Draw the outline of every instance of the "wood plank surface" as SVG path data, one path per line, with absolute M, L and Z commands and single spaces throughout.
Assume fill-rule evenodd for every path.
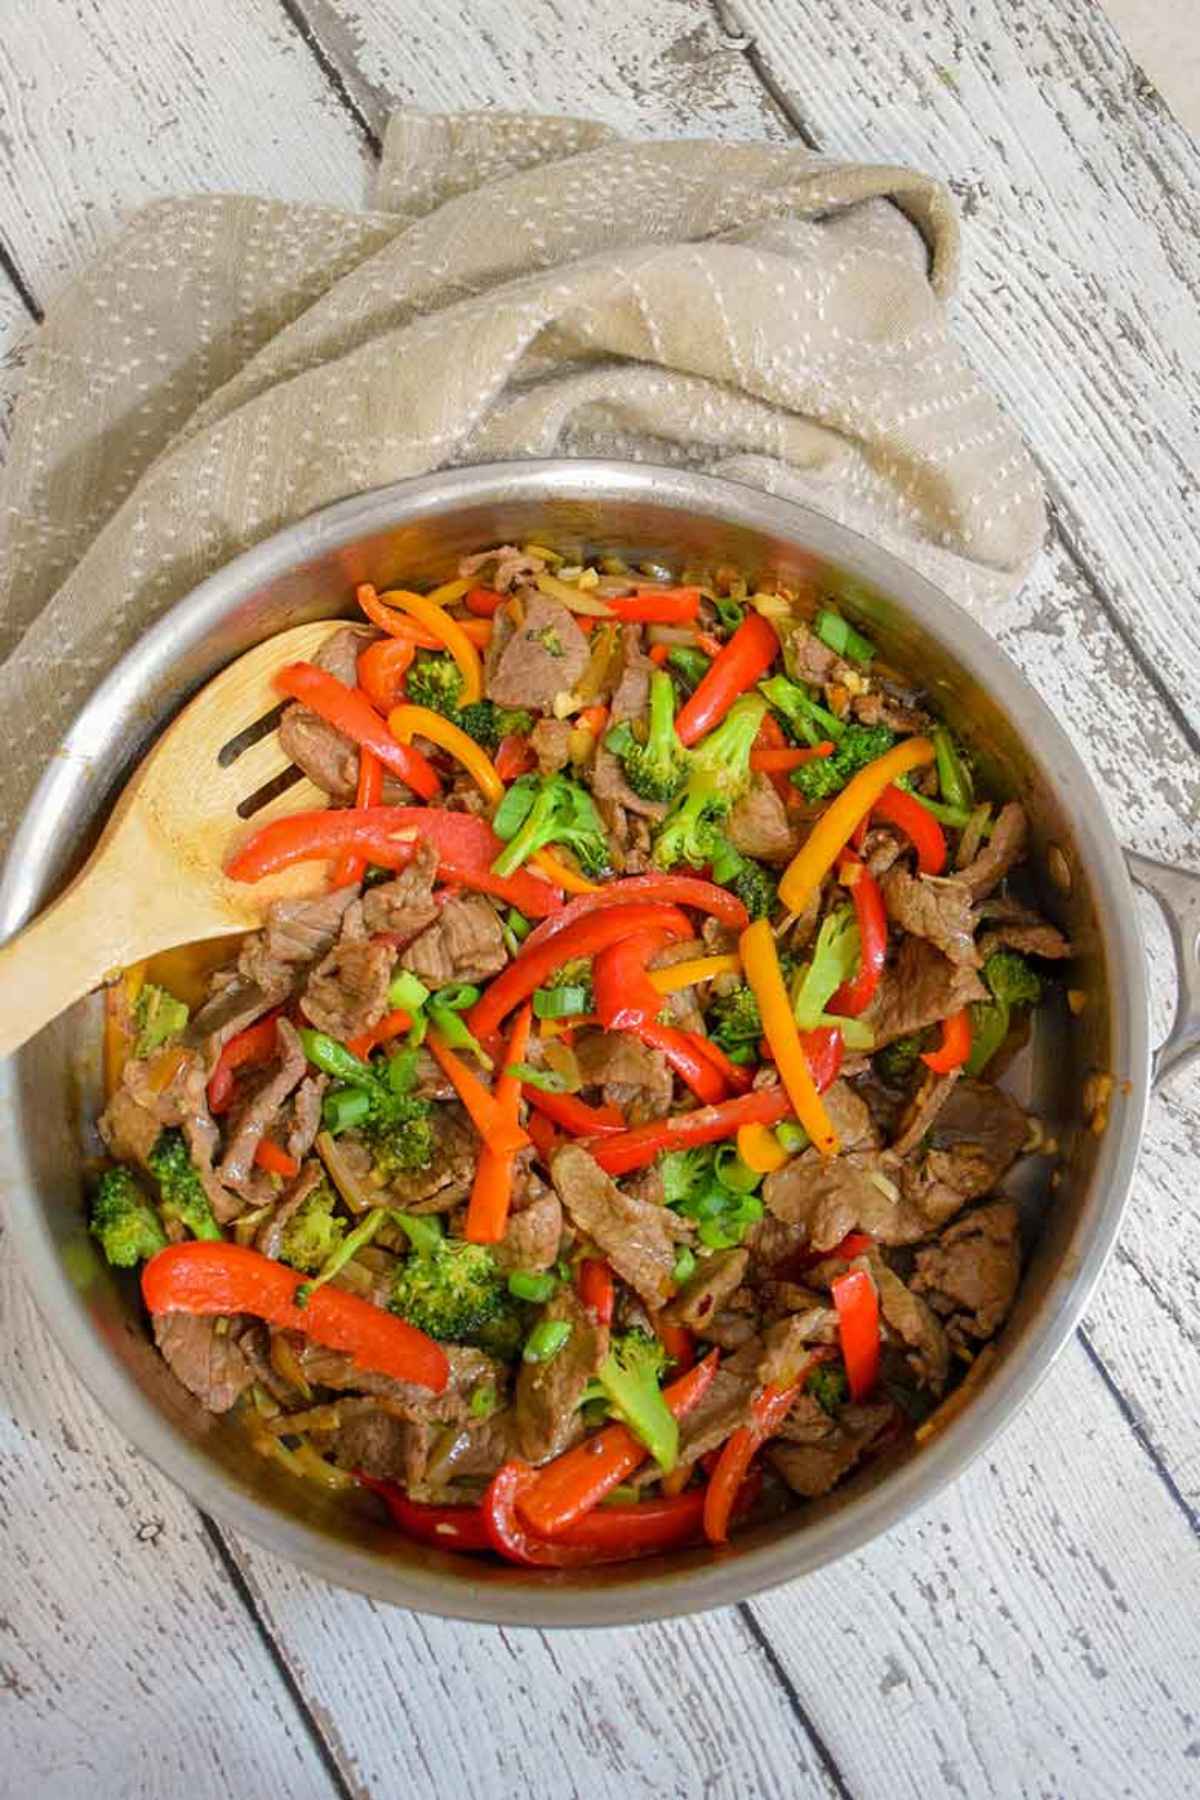
M 753 60 L 802 132 L 830 155 L 906 163 L 945 173 L 961 197 L 968 229 L 968 264 L 957 316 L 962 345 L 1017 419 L 1042 465 L 1062 529 L 1145 654 L 1160 668 L 1181 712 L 1200 733 L 1200 508 L 1196 504 L 1200 428 L 1200 147 L 1158 101 L 1094 0 L 974 0 L 928 0 L 916 9 L 870 0 L 830 7 L 825 0 L 721 0 L 723 16 L 749 38 Z

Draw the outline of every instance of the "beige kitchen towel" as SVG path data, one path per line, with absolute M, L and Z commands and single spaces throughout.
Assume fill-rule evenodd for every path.
M 95 683 L 147 625 L 217 565 L 310 509 L 353 492 L 450 464 L 556 455 L 610 454 L 700 467 L 805 500 L 895 549 L 967 606 L 983 612 L 1013 590 L 1038 547 L 1044 523 L 1039 478 L 1017 434 L 952 340 L 945 310 L 957 273 L 959 228 L 942 184 L 911 170 L 838 163 L 800 148 L 716 142 L 627 142 L 594 122 L 492 114 L 395 117 L 387 135 L 374 212 L 358 214 L 237 196 L 195 197 L 153 204 L 57 299 L 33 345 L 0 492 L 1 832 L 5 837 L 60 734 Z

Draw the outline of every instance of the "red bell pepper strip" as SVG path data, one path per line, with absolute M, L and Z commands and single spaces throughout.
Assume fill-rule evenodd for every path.
M 565 963 L 578 958 L 594 956 L 609 945 L 638 931 L 655 929 L 672 939 L 685 940 L 693 934 L 689 922 L 676 907 L 665 905 L 640 905 L 599 911 L 579 919 L 574 926 L 534 945 L 535 931 L 523 946 L 520 955 L 493 981 L 471 1011 L 468 1022 L 476 1037 L 490 1037 L 510 1010 L 531 995 Z
M 614 1489 L 649 1458 L 645 1445 L 621 1422 L 606 1426 L 540 1468 L 535 1482 L 526 1486 L 521 1494 L 520 1513 L 525 1523 L 541 1537 L 557 1537 L 594 1508 Z M 700 1363 L 663 1388 L 663 1397 L 675 1417 L 680 1419 L 700 1401 L 715 1377 L 720 1353 L 713 1351 Z
M 854 976 L 838 988 L 828 1004 L 828 1011 L 853 1018 L 863 1012 L 876 992 L 886 959 L 888 939 L 888 925 L 881 891 L 875 877 L 854 851 L 847 848 L 840 852 L 836 866 L 844 878 L 852 899 L 860 939 L 860 965 Z
M 832 741 L 826 741 L 814 747 L 790 747 L 770 748 L 752 751 L 750 759 L 751 770 L 775 774 L 786 773 L 811 761 L 832 754 L 834 747 Z
M 414 659 L 415 645 L 406 639 L 386 637 L 369 645 L 359 655 L 357 663 L 358 683 L 376 709 L 385 717 L 404 699 L 407 672 Z
M 515 733 L 507 735 L 500 741 L 494 761 L 495 771 L 502 782 L 507 784 L 536 767 L 537 757 L 527 736 Z
M 548 1093 L 526 1084 L 523 1088 L 524 1096 L 538 1113 L 575 1137 L 607 1136 L 623 1133 L 626 1129 L 626 1121 L 619 1109 L 612 1105 L 592 1106 L 572 1095 Z
M 235 1035 L 223 1046 L 208 1082 L 207 1093 L 210 1112 L 219 1114 L 227 1110 L 233 1098 L 235 1072 L 244 1067 L 259 1067 L 270 1063 L 278 1053 L 278 1037 L 276 1024 L 283 1011 L 283 1007 L 275 1007 L 252 1025 Z
M 725 1081 L 713 1063 L 698 1048 L 693 1034 L 684 1032 L 675 1027 L 648 1020 L 636 1027 L 635 1035 L 646 1045 L 662 1054 L 672 1069 L 705 1106 L 716 1105 L 727 1097 L 728 1091 Z
M 758 1090 L 715 1105 L 651 1122 L 606 1138 L 596 1138 L 584 1145 L 600 1167 L 615 1178 L 651 1164 L 661 1152 L 698 1146 L 734 1137 L 741 1125 L 757 1123 L 773 1126 L 792 1111 L 787 1093 L 780 1085 Z
M 313 663 L 298 662 L 279 669 L 274 684 L 283 693 L 298 700 L 360 746 L 370 749 L 384 766 L 427 801 L 441 793 L 441 782 L 432 766 L 420 752 L 394 738 L 362 689 L 350 688 Z
M 637 904 L 669 904 L 711 914 L 724 924 L 739 930 L 748 923 L 748 915 L 742 902 L 726 889 L 698 877 L 654 874 L 624 878 L 572 900 L 561 911 L 537 926 L 523 945 L 523 952 L 530 952 L 590 914 L 610 907 Z
M 298 1162 L 270 1139 L 262 1138 L 256 1147 L 253 1160 L 255 1164 L 268 1172 L 289 1179 L 298 1174 L 300 1166 Z
M 754 1456 L 764 1440 L 776 1432 L 786 1417 L 800 1389 L 802 1378 L 784 1387 L 766 1386 L 753 1402 L 750 1423 L 733 1432 L 723 1446 L 705 1492 L 703 1519 L 705 1535 L 711 1544 L 727 1542 L 729 1527 L 738 1494 Z
M 655 1020 L 665 1005 L 664 999 L 650 980 L 647 970 L 648 960 L 669 941 L 668 933 L 651 931 L 621 937 L 598 954 L 593 964 L 593 983 L 596 1013 L 603 1028 L 614 1030 L 637 1030 L 641 1025 Z
M 736 1063 L 712 1040 L 699 1033 L 686 1031 L 681 1034 L 692 1044 L 697 1053 L 704 1057 L 722 1077 L 728 1087 L 735 1093 L 749 1092 L 753 1085 L 753 1071 L 747 1067 Z
M 908 837 L 916 850 L 919 873 L 929 875 L 942 874 L 947 858 L 946 840 L 940 824 L 911 794 L 893 784 L 886 787 L 871 809 L 870 817 L 894 825 Z
M 585 1258 L 579 1264 L 576 1281 L 577 1292 L 581 1303 L 597 1322 L 606 1325 L 612 1322 L 615 1294 L 612 1272 L 607 1262 L 597 1258 Z
M 937 1050 L 921 1054 L 921 1061 L 935 1073 L 946 1074 L 962 1066 L 970 1054 L 972 1034 L 969 1008 L 965 1007 L 942 1021 L 942 1038 Z
M 355 1478 L 359 1484 L 383 1499 L 398 1530 L 409 1539 L 435 1548 L 462 1553 L 488 1552 L 492 1547 L 480 1506 L 464 1504 L 437 1505 L 415 1501 L 397 1484 L 356 1471 Z
M 446 649 L 444 641 L 426 629 L 414 618 L 381 600 L 372 585 L 363 583 L 356 588 L 356 599 L 367 618 L 380 630 L 390 636 L 407 642 L 414 647 L 440 652 Z
M 542 1113 L 531 1111 L 526 1124 L 527 1131 L 541 1161 L 548 1167 L 550 1159 L 562 1141 L 551 1120 Z
M 864 1269 L 852 1269 L 832 1281 L 831 1294 L 838 1317 L 840 1343 L 852 1400 L 861 1401 L 870 1395 L 878 1378 L 880 1358 L 880 1336 L 878 1294 L 870 1274 Z
M 445 882 L 496 895 L 530 916 L 544 919 L 562 909 L 561 889 L 522 869 L 509 877 L 496 877 L 489 866 L 503 846 L 486 821 L 468 813 L 421 807 L 377 807 L 368 809 L 328 808 L 293 814 L 275 820 L 254 833 L 227 864 L 226 873 L 234 880 L 255 881 L 297 862 L 327 859 L 344 848 L 356 848 L 381 867 L 401 870 L 412 858 L 422 836 L 437 848 L 439 877 Z
M 531 1531 L 518 1510 L 521 1500 L 542 1473 L 524 1462 L 512 1461 L 501 1467 L 484 1496 L 482 1510 L 491 1547 L 510 1562 L 532 1567 L 584 1567 L 625 1561 L 682 1548 L 697 1539 L 702 1519 L 704 1490 L 698 1489 L 676 1496 L 628 1506 L 599 1507 L 550 1540 Z
M 383 765 L 370 749 L 363 747 L 360 751 L 355 807 L 362 809 L 381 804 L 383 786 Z M 366 868 L 366 857 L 348 849 L 340 854 L 331 873 L 331 886 L 335 889 L 362 881 Z
M 819 1027 L 800 1034 L 801 1045 L 814 1082 L 819 1092 L 823 1093 L 836 1079 L 840 1071 L 844 1055 L 844 1045 L 841 1032 L 836 1027 Z
M 315 1290 L 304 1309 L 294 1305 L 296 1291 L 304 1284 L 305 1276 L 247 1247 L 227 1242 L 192 1240 L 162 1249 L 143 1266 L 142 1291 L 147 1308 L 154 1314 L 178 1311 L 207 1316 L 247 1312 L 275 1325 L 302 1332 L 313 1341 L 347 1353 L 358 1368 L 387 1375 L 441 1393 L 447 1384 L 450 1363 L 439 1344 L 401 1319 L 354 1294 L 329 1284 Z
M 394 1009 L 388 1013 L 373 1027 L 346 1042 L 346 1048 L 364 1062 L 375 1048 L 408 1031 L 413 1023 L 410 1015 L 402 1009 Z
M 499 1242 L 506 1230 L 512 1196 L 515 1151 L 495 1148 L 486 1141 L 477 1163 L 468 1208 L 464 1237 L 470 1242 L 488 1244 Z M 507 1072 L 507 1065 L 523 1062 L 527 1051 L 533 1008 L 527 1003 L 516 1016 L 505 1051 L 504 1062 L 495 1084 L 495 1101 L 515 1127 L 519 1127 L 520 1078 Z
M 694 1367 L 696 1342 L 693 1332 L 686 1327 L 657 1317 L 654 1321 L 655 1333 L 678 1373 L 682 1374 Z
M 476 586 L 465 595 L 464 603 L 468 611 L 480 618 L 492 618 L 504 603 L 506 597 L 494 590 Z
M 720 723 L 736 699 L 759 679 L 771 665 L 779 651 L 779 640 L 773 628 L 761 614 L 751 611 L 721 650 L 676 718 L 677 735 L 685 747 L 690 747 Z
M 679 588 L 639 592 L 631 596 L 606 596 L 604 602 L 611 610 L 614 617 L 623 622 L 636 623 L 686 624 L 695 620 L 699 612 L 700 592 L 699 588 L 679 587 Z

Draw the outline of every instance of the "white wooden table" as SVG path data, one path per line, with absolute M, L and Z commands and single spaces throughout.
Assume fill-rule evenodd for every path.
M 734 1611 L 648 1629 L 548 1636 L 426 1621 L 320 1585 L 215 1525 L 128 1450 L 63 1364 L 7 1263 L 0 1320 L 0 1794 L 31 1800 L 177 1795 L 685 1796 L 1177 1796 L 1200 1793 L 1200 1261 L 1195 1224 L 1200 1088 L 1193 1077 L 1156 1099 L 1126 1230 L 1084 1327 L 1005 1439 L 922 1517 L 820 1576 Z M 5 395 L 38 311 L 134 207 L 158 195 L 227 188 L 355 206 L 363 199 L 387 111 L 395 104 L 589 111 L 634 134 L 791 137 L 855 159 L 912 162 L 950 177 L 968 216 L 968 269 L 956 319 L 962 340 L 1022 426 L 1047 475 L 1053 526 L 1037 571 L 994 628 L 1073 732 L 1129 845 L 1200 866 L 1197 789 L 1200 772 L 1200 154 L 1089 0 L 608 0 L 596 7 L 545 0 L 145 0 L 6 0 L 0 25 L 0 346 Z

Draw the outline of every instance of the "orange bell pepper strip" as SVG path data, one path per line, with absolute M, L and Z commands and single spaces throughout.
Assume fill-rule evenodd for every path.
M 429 1032 L 426 1041 L 433 1056 L 454 1087 L 459 1098 L 485 1144 L 500 1153 L 512 1153 L 529 1145 L 529 1137 L 516 1120 L 515 1113 L 505 1108 L 458 1055 L 442 1041 L 436 1032 Z
M 511 733 L 502 738 L 498 746 L 495 761 L 495 768 L 502 782 L 507 784 L 536 767 L 537 758 L 528 737 L 518 733 Z
M 440 1345 L 406 1322 L 354 1294 L 328 1284 L 315 1290 L 303 1309 L 295 1304 L 295 1295 L 307 1277 L 247 1247 L 224 1241 L 193 1240 L 164 1248 L 144 1264 L 141 1293 L 151 1314 L 179 1311 L 206 1316 L 249 1313 L 269 1323 L 300 1332 L 317 1343 L 348 1353 L 356 1367 L 416 1384 L 439 1394 L 446 1388 L 450 1364 Z
M 650 647 L 648 654 L 650 659 L 656 666 L 661 667 L 666 664 L 671 648 L 665 644 L 656 644 Z
M 358 657 L 357 667 L 359 684 L 377 710 L 384 716 L 403 699 L 407 672 L 414 660 L 415 646 L 407 639 L 386 637 L 369 645 Z
M 512 1197 L 514 1152 L 495 1149 L 486 1141 L 476 1167 L 466 1219 L 465 1236 L 468 1241 L 483 1244 L 496 1243 L 504 1236 Z M 532 1019 L 532 1004 L 526 1003 L 516 1016 L 507 1044 L 502 1067 L 495 1086 L 495 1101 L 519 1130 L 518 1108 L 521 1095 L 521 1077 L 508 1073 L 508 1066 L 525 1061 Z
M 383 766 L 371 750 L 363 746 L 359 753 L 359 764 L 355 805 L 360 809 L 381 804 L 383 787 Z M 340 853 L 331 873 L 331 886 L 335 889 L 362 881 L 367 866 L 365 857 L 351 850 Z
M 422 706 L 402 704 L 393 708 L 387 719 L 388 729 L 399 743 L 408 745 L 417 734 L 448 752 L 470 775 L 489 802 L 495 806 L 503 796 L 504 784 L 487 753 L 457 725 L 442 715 Z
M 814 747 L 786 747 L 755 750 L 750 753 L 750 770 L 774 774 L 786 773 L 813 760 L 829 756 L 835 750 L 832 741 L 826 741 Z
M 880 1362 L 880 1332 L 878 1294 L 870 1274 L 865 1269 L 852 1269 L 834 1279 L 830 1290 L 838 1318 L 839 1338 L 852 1400 L 857 1402 L 867 1398 L 877 1384 Z
M 434 638 L 438 647 L 448 651 L 462 673 L 463 681 L 459 699 L 461 705 L 471 704 L 483 698 L 483 672 L 478 650 L 459 622 L 432 599 L 397 588 L 377 596 L 372 589 L 369 598 L 384 612 L 399 612 L 416 621 L 423 631 Z M 364 604 L 363 591 L 358 589 L 359 603 L 375 623 L 379 624 L 379 613 Z
M 465 597 L 464 603 L 468 611 L 480 618 L 491 619 L 504 603 L 505 597 L 494 590 L 480 587 L 476 587 L 469 590 Z
M 445 646 L 441 640 L 423 628 L 412 618 L 384 604 L 379 598 L 374 587 L 368 584 L 361 584 L 356 590 L 356 600 L 369 620 L 389 636 L 405 641 L 412 647 L 440 652 Z
M 625 1424 L 614 1422 L 538 1469 L 537 1479 L 520 1496 L 519 1511 L 526 1524 L 541 1536 L 555 1537 L 591 1510 L 650 1457 L 646 1447 Z M 676 1419 L 685 1416 L 706 1393 L 716 1375 L 719 1352 L 713 1351 L 701 1362 L 663 1388 L 663 1397 Z
M 346 1041 L 346 1048 L 364 1062 L 375 1048 L 408 1031 L 413 1024 L 409 1014 L 401 1009 L 395 1009 L 385 1014 L 376 1025 L 355 1037 Z
M 256 1147 L 253 1160 L 255 1164 L 268 1172 L 289 1179 L 298 1174 L 300 1166 L 298 1162 L 270 1139 L 264 1137 Z
M 972 1033 L 969 1007 L 965 1007 L 942 1021 L 942 1038 L 937 1050 L 921 1054 L 921 1061 L 935 1073 L 946 1074 L 962 1066 L 970 1054 Z
M 279 691 L 303 703 L 361 747 L 369 748 L 384 766 L 427 801 L 441 793 L 441 781 L 425 757 L 412 748 L 396 742 L 362 690 L 349 688 L 314 663 L 298 662 L 284 667 L 276 673 L 275 684 Z
M 479 649 L 486 649 L 491 639 L 493 629 L 492 620 L 473 618 L 457 621 L 462 631 L 469 641 Z
M 740 958 L 735 952 L 693 959 L 649 971 L 649 978 L 659 994 L 665 996 L 711 979 L 723 973 L 739 974 L 741 970 Z
M 598 885 L 565 864 L 549 850 L 543 849 L 535 852 L 529 860 L 545 877 L 548 881 L 570 893 L 585 895 L 601 891 Z
M 869 814 L 887 788 L 902 774 L 935 760 L 935 747 L 928 738 L 916 737 L 903 740 L 860 770 L 822 813 L 808 838 L 786 870 L 779 884 L 779 898 L 791 913 L 800 913 L 861 821 Z
M 774 938 L 768 920 L 758 920 L 742 934 L 739 947 L 746 978 L 758 1001 L 764 1032 L 796 1116 L 817 1149 L 826 1157 L 836 1154 L 839 1146 L 836 1132 L 823 1104 L 806 1058 L 778 961 Z
M 757 1173 L 768 1174 L 783 1166 L 789 1159 L 774 1133 L 761 1124 L 742 1126 L 736 1136 L 737 1150 L 743 1162 Z

